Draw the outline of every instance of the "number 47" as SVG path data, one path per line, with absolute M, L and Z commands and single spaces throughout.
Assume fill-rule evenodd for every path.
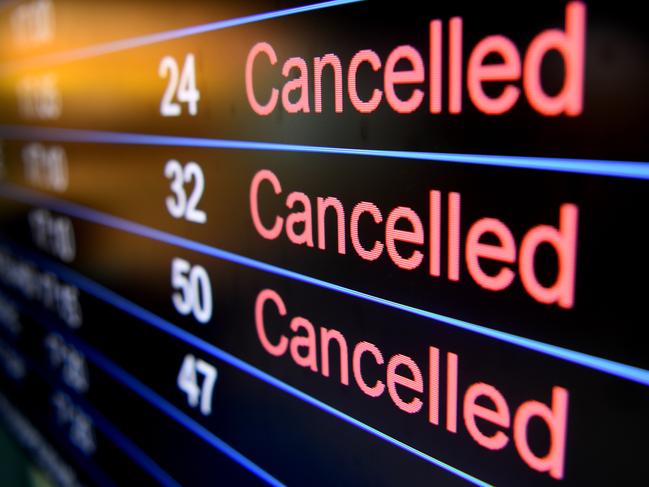
M 214 385 L 217 378 L 217 371 L 215 367 L 200 359 L 196 359 L 192 354 L 188 354 L 184 358 L 177 380 L 177 384 L 180 390 L 186 393 L 189 406 L 194 408 L 198 406 L 200 401 L 200 412 L 205 416 L 210 415 L 211 411 L 212 399 Z M 200 387 L 198 382 L 197 373 L 205 376 Z

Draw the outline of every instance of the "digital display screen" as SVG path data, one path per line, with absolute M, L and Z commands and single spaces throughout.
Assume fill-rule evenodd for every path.
M 27 465 L 32 479 L 55 485 L 623 485 L 646 480 L 649 430 L 649 359 L 645 329 L 649 242 L 644 231 L 648 201 L 649 38 L 640 6 L 629 2 L 376 2 L 372 1 L 278 2 L 7 0 L 0 2 L 0 432 L 13 464 Z M 1 483 L 19 485 L 8 469 Z

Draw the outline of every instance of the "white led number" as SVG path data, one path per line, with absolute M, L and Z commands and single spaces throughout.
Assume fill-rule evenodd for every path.
M 32 239 L 37 246 L 55 256 L 65 262 L 69 262 L 73 261 L 76 255 L 76 246 L 73 227 L 70 219 L 65 216 L 56 216 L 44 209 L 35 209 L 30 211 L 28 217 L 32 235 Z
M 201 167 L 196 163 L 191 161 L 184 165 L 180 164 L 177 160 L 172 159 L 166 163 L 164 171 L 165 177 L 171 181 L 170 188 L 174 195 L 167 196 L 166 201 L 167 208 L 172 217 L 180 219 L 182 218 L 195 223 L 205 223 L 207 220 L 207 214 L 202 210 L 197 209 L 198 202 L 199 203 L 205 188 L 205 180 Z M 188 197 L 185 189 L 185 184 L 189 184 L 193 182 L 193 189 Z
M 56 421 L 59 425 L 67 429 L 67 434 L 69 441 L 86 455 L 92 455 L 96 450 L 96 442 L 93 421 L 85 412 L 78 407 L 68 395 L 60 391 L 56 391 L 51 400 Z
M 178 161 L 174 160 L 169 160 L 165 166 L 164 174 L 166 178 L 171 180 L 171 189 L 175 196 L 168 196 L 166 199 L 166 205 L 169 212 L 174 218 L 181 218 L 185 215 L 187 204 L 187 199 L 184 188 L 183 166 Z
M 172 271 L 171 282 L 173 289 L 177 291 L 172 294 L 172 301 L 177 311 L 183 315 L 187 315 L 192 314 L 196 320 L 202 323 L 206 323 L 211 319 L 212 313 L 212 294 L 209 276 L 204 268 L 198 265 L 193 266 L 186 260 L 179 258 L 174 258 L 172 262 Z
M 214 385 L 217 378 L 217 371 L 215 367 L 200 359 L 196 359 L 193 355 L 189 354 L 184 357 L 177 379 L 177 384 L 180 390 L 186 394 L 188 403 L 190 407 L 194 408 L 199 406 L 200 412 L 205 416 L 210 415 L 211 411 L 212 399 Z M 202 384 L 199 387 L 198 374 L 203 376 Z
M 33 75 L 25 76 L 19 79 L 16 86 L 16 94 L 18 105 L 18 111 L 20 116 L 25 119 L 52 120 L 59 118 L 62 112 L 63 104 L 62 94 L 59 89 L 56 75 L 51 73 L 40 75 Z
M 182 115 L 182 108 L 180 103 L 186 103 L 190 115 L 195 116 L 198 111 L 198 102 L 200 99 L 200 93 L 196 87 L 195 64 L 194 54 L 190 53 L 186 55 L 182 71 L 179 76 L 179 68 L 176 59 L 170 56 L 164 56 L 159 65 L 158 74 L 161 78 L 168 78 L 168 82 L 160 104 L 160 112 L 163 117 L 172 117 Z
M 166 117 L 177 116 L 181 115 L 181 106 L 177 103 L 173 102 L 174 95 L 178 84 L 178 66 L 174 58 L 166 55 L 161 61 L 158 71 L 159 76 L 163 78 L 170 78 L 161 101 L 160 110 L 161 115 Z
M 64 149 L 59 146 L 46 146 L 39 143 L 29 143 L 22 149 L 22 158 L 24 169 L 24 175 L 27 182 L 42 189 L 51 190 L 59 192 L 66 191 L 68 184 L 68 167 L 67 158 Z
M 84 356 L 73 346 L 65 342 L 62 336 L 55 333 L 50 333 L 45 339 L 44 343 L 49 355 L 49 365 L 56 370 L 60 370 L 61 375 L 64 383 L 79 393 L 83 393 L 87 391 L 89 387 L 89 383 L 88 370 Z
M 55 15 L 53 2 L 50 0 L 35 0 L 30 2 L 23 2 L 15 8 L 10 17 L 9 21 L 15 44 L 21 48 L 37 46 L 52 41 L 55 33 Z

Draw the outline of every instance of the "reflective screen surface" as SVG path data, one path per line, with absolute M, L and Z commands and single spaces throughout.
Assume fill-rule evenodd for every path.
M 9 458 L 28 473 L 1 472 L 3 484 L 60 485 L 581 485 L 641 483 L 647 475 L 649 357 L 646 345 L 648 164 L 649 44 L 644 17 L 633 2 L 396 2 L 337 0 L 319 3 L 289 2 L 6 0 L 0 2 L 0 423 Z

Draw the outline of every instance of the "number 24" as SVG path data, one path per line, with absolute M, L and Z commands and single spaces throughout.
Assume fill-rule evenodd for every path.
M 186 103 L 190 115 L 193 116 L 197 115 L 198 109 L 198 102 L 200 99 L 200 92 L 196 87 L 195 64 L 194 54 L 190 53 L 186 55 L 182 70 L 179 77 L 179 70 L 177 60 L 171 56 L 166 56 L 162 58 L 158 69 L 158 73 L 160 77 L 169 79 L 160 104 L 160 112 L 163 117 L 173 117 L 181 115 L 182 111 L 180 103 Z M 175 102 L 174 97 L 179 103 Z

